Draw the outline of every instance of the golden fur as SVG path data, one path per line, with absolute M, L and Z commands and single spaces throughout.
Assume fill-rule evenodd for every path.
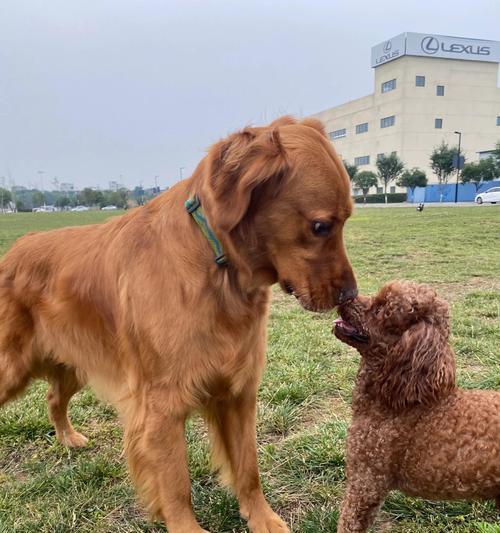
M 289 530 L 281 519 L 271 510 L 262 493 L 257 466 L 255 434 L 256 395 L 265 360 L 267 318 L 271 284 L 277 282 L 296 295 L 305 308 L 324 311 L 355 295 L 355 280 L 344 249 L 342 229 L 351 209 L 349 180 L 320 123 L 314 120 L 297 121 L 285 116 L 264 128 L 247 128 L 215 144 L 191 176 L 146 205 L 102 224 L 28 235 L 18 240 L 0 263 L 0 404 L 19 394 L 33 377 L 50 380 L 49 409 L 59 440 L 70 446 L 82 446 L 87 440 L 73 429 L 67 417 L 67 401 L 86 382 L 116 406 L 125 427 L 125 449 L 132 477 L 152 513 L 165 520 L 170 533 L 196 533 L 202 531 L 193 515 L 184 436 L 185 418 L 195 410 L 203 412 L 209 424 L 215 463 L 239 499 L 241 512 L 253 533 L 281 533 Z M 209 222 L 229 257 L 229 267 L 216 266 L 211 248 L 184 207 L 185 200 L 198 193 Z M 312 226 L 316 220 L 328 225 L 323 235 L 312 234 Z
M 362 357 L 353 399 L 353 418 L 348 437 L 347 466 L 347 486 L 338 527 L 339 533 L 359 533 L 367 531 L 388 492 L 396 488 L 409 495 L 433 499 L 496 499 L 500 505 L 500 393 L 495 391 L 463 390 L 456 387 L 454 354 L 448 342 L 450 328 L 448 306 L 430 287 L 408 282 L 393 282 L 384 286 L 374 298 L 359 297 L 341 310 L 342 320 L 334 326 L 337 337 L 358 349 Z

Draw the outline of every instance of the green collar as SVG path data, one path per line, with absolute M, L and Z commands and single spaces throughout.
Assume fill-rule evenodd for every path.
M 215 256 L 215 263 L 220 266 L 226 266 L 228 262 L 227 258 L 220 242 L 210 227 L 201 206 L 201 203 L 197 195 L 195 195 L 184 203 L 187 211 L 198 225 L 214 252 Z

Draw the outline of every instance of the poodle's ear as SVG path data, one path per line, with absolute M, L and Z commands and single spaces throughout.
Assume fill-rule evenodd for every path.
M 207 193 L 211 198 L 211 222 L 218 231 L 229 232 L 237 226 L 245 215 L 249 207 L 253 191 L 260 185 L 274 178 L 281 179 L 287 170 L 287 166 L 284 149 L 281 144 L 278 126 L 266 128 L 248 128 L 231 136 L 215 145 L 209 152 L 206 169 L 209 173 L 208 180 L 209 189 Z
M 455 388 L 455 361 L 453 353 L 448 343 L 448 334 L 447 330 L 422 320 L 405 331 L 398 343 L 391 349 L 384 360 L 380 384 L 380 393 L 386 404 L 395 409 L 401 409 L 415 404 L 430 405 Z

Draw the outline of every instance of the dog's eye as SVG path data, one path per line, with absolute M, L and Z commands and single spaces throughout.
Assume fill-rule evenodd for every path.
M 311 228 L 314 235 L 319 236 L 326 236 L 330 233 L 332 226 L 330 223 L 328 223 L 320 221 L 313 221 L 312 224 L 312 228 Z

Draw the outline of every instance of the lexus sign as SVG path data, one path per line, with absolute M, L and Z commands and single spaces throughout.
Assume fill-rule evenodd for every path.
M 427 34 L 407 32 L 372 48 L 372 68 L 401 56 L 406 55 L 480 61 L 495 62 L 500 62 L 500 42 Z M 398 42 L 398 54 L 392 54 L 390 45 L 388 49 L 387 43 Z

